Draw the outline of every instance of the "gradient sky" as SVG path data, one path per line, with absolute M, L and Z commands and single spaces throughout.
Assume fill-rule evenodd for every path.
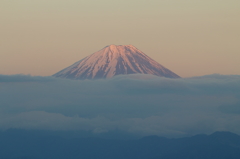
M 133 45 L 163 65 L 179 75 L 183 77 L 199 76 L 203 75 L 216 73 L 225 74 L 240 74 L 240 68 L 239 64 L 240 54 L 240 0 L 67 0 L 0 0 L 0 74 L 26 74 L 47 76 L 55 73 L 90 54 L 95 52 L 110 44 L 122 45 L 129 44 Z

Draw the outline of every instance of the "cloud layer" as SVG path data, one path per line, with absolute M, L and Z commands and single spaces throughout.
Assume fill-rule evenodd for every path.
M 82 130 L 98 134 L 117 130 L 138 135 L 156 135 L 176 137 L 192 135 L 202 133 L 211 133 L 215 131 L 231 131 L 240 134 L 240 76 L 236 75 L 227 76 L 219 75 L 210 75 L 206 76 L 181 79 L 170 79 L 147 75 L 137 75 L 117 76 L 114 78 L 106 80 L 92 80 L 80 81 L 54 78 L 52 77 L 36 77 L 21 75 L 5 76 L 7 75 L 0 75 L 0 129 L 5 130 L 11 128 L 16 128 L 44 130 Z

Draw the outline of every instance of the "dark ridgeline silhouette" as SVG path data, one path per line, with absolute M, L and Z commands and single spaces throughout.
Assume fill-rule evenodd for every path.
M 110 45 L 95 53 L 79 61 L 68 67 L 53 75 L 55 77 L 67 78 L 74 79 L 92 79 L 111 78 L 117 75 L 136 74 L 149 74 L 163 77 L 172 78 L 179 78 L 179 76 L 171 71 L 152 59 L 132 45 Z
M 123 140 L 96 138 L 70 138 L 62 137 L 46 133 L 33 132 L 27 131 L 12 130 L 0 133 L 0 159 L 240 159 L 240 136 L 229 132 L 217 132 L 210 135 L 198 135 L 191 137 L 173 139 L 163 138 L 165 137 L 150 136 L 139 139 Z

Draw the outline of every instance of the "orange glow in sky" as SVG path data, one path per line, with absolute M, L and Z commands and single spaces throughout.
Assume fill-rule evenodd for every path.
M 158 62 L 182 77 L 198 76 L 215 73 L 224 74 L 240 74 L 240 68 L 239 64 L 240 54 L 240 0 L 179 0 L 152 0 L 148 1 L 144 0 L 76 0 L 34 0 L 25 0 L 17 1 L 1 0 L 0 5 L 0 74 L 26 74 L 48 76 L 53 74 L 81 59 L 97 51 L 110 44 L 123 45 L 131 44 L 133 45 Z

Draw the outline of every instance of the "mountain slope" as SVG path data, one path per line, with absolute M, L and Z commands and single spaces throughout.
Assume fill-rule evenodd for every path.
M 106 78 L 110 78 L 117 75 L 124 74 L 148 74 L 165 77 L 172 78 L 179 78 L 179 76 L 158 63 L 139 50 L 135 47 L 131 45 L 110 45 L 97 52 L 96 52 L 89 56 L 79 61 L 68 67 L 53 75 L 53 76 L 58 77 L 76 79 L 93 79 Z

